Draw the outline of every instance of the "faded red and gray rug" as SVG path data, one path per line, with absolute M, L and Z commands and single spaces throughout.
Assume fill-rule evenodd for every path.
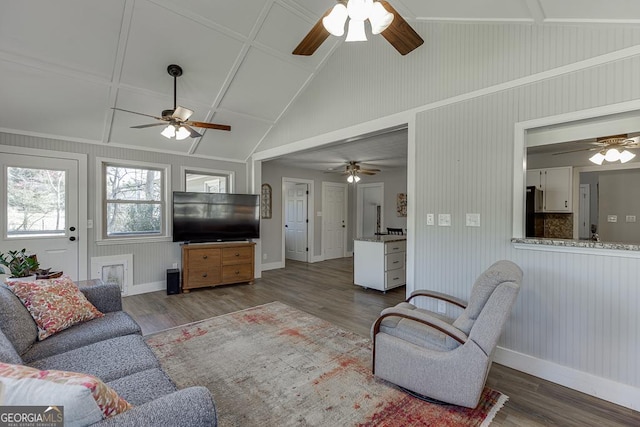
M 146 338 L 166 372 L 179 388 L 202 384 L 210 389 L 216 402 L 220 426 L 424 426 L 487 426 L 508 397 L 486 387 L 480 405 L 474 409 L 431 404 L 408 395 L 391 384 L 376 378 L 371 373 L 371 344 L 369 340 L 308 314 L 278 302 L 275 302 L 157 333 Z

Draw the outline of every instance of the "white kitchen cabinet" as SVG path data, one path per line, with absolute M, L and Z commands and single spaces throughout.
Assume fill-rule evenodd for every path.
M 572 166 L 560 167 L 552 168 L 527 170 L 526 178 L 527 186 L 537 186 L 543 193 L 543 212 L 569 213 L 572 212 L 572 181 L 573 175 Z
M 354 284 L 368 288 L 384 291 L 406 284 L 406 236 L 387 235 L 356 239 L 354 243 Z

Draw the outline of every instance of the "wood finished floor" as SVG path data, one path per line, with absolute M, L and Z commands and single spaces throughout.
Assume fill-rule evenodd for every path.
M 393 289 L 385 294 L 374 290 L 366 290 L 352 283 L 352 258 L 345 258 L 310 264 L 288 261 L 285 269 L 268 271 L 252 285 L 245 284 L 195 290 L 190 293 L 168 296 L 163 292 L 156 292 L 124 298 L 124 309 L 140 324 L 145 335 L 157 331 L 275 301 L 279 301 L 333 323 L 343 328 L 368 337 L 370 327 L 382 309 L 396 304 L 404 299 L 405 287 Z M 509 401 L 496 417 L 492 425 L 501 426 L 640 426 L 640 413 L 595 398 L 494 363 L 489 375 L 487 385 L 509 395 Z

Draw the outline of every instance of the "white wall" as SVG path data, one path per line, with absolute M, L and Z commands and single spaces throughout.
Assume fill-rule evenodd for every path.
M 4 133 L 0 133 L 0 145 L 16 146 L 75 153 L 83 153 L 88 155 L 88 204 L 87 208 L 88 219 L 95 220 L 96 216 L 97 202 L 95 191 L 96 185 L 96 157 L 102 157 L 171 165 L 172 183 L 172 190 L 180 190 L 180 166 L 235 171 L 235 192 L 245 192 L 247 188 L 246 165 L 242 163 L 227 162 L 153 152 L 111 147 L 107 145 L 87 144 Z M 85 258 L 89 266 L 92 257 L 133 254 L 134 271 L 133 286 L 127 291 L 131 294 L 166 288 L 166 268 L 172 268 L 173 263 L 181 264 L 181 255 L 179 243 L 168 242 L 127 244 L 116 244 L 96 245 L 95 240 L 96 228 L 88 230 L 88 235 L 78 237 L 88 239 L 88 253 Z
M 640 28 L 635 27 L 421 23 L 415 26 L 425 39 L 425 45 L 406 57 L 397 56 L 380 37 L 365 44 L 344 44 L 259 149 L 265 150 L 290 144 L 292 148 L 309 139 L 322 140 L 321 135 L 383 121 L 398 113 L 410 122 L 409 136 L 415 140 L 415 171 L 409 170 L 409 226 L 416 224 L 415 239 L 409 239 L 409 259 L 415 275 L 408 280 L 417 288 L 430 288 L 466 298 L 476 276 L 496 259 L 512 259 L 524 269 L 523 287 L 501 341 L 497 357 L 500 362 L 636 409 L 640 409 L 640 290 L 637 285 L 638 259 L 622 257 L 614 253 L 573 253 L 518 249 L 511 244 L 512 230 L 513 189 L 514 165 L 514 127 L 516 123 L 640 98 Z M 424 226 L 426 213 L 451 213 L 452 227 Z M 464 213 L 481 213 L 481 228 L 471 228 L 464 225 Z

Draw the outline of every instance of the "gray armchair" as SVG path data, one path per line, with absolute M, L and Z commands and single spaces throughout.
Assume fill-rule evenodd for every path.
M 373 351 L 373 370 L 375 375 L 419 395 L 451 404 L 473 408 L 477 407 L 492 361 L 493 353 L 522 283 L 522 270 L 512 262 L 503 260 L 495 263 L 479 276 L 472 288 L 469 303 L 445 294 L 421 290 L 415 292 L 404 302 L 383 311 L 372 327 Z M 431 297 L 465 309 L 455 320 L 415 306 L 409 302 L 416 297 Z

